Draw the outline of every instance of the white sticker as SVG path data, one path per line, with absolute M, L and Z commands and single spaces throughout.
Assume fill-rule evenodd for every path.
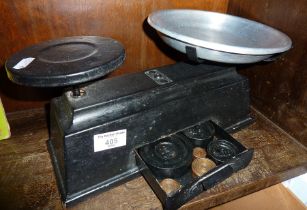
M 35 58 L 31 57 L 27 58 L 25 58 L 18 62 L 13 68 L 16 69 L 22 69 L 27 67 Z
M 127 130 L 125 129 L 121 130 L 119 130 L 105 133 L 94 135 L 94 152 L 97 152 L 114 148 L 124 146 L 126 145 L 126 138 Z

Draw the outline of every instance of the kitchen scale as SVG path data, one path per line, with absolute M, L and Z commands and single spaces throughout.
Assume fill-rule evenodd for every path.
M 251 124 L 253 120 L 250 114 L 249 86 L 247 78 L 239 75 L 231 64 L 251 63 L 269 59 L 291 48 L 291 41 L 286 35 L 268 26 L 249 20 L 233 16 L 211 12 L 192 10 L 162 10 L 152 13 L 148 18 L 148 23 L 159 32 L 162 39 L 170 46 L 186 54 L 191 62 L 184 62 L 102 80 L 98 79 L 115 70 L 125 61 L 125 51 L 123 45 L 119 42 L 110 38 L 91 36 L 77 36 L 48 41 L 29 47 L 13 55 L 6 63 L 6 68 L 9 79 L 17 84 L 38 87 L 66 87 L 62 96 L 52 99 L 50 113 L 50 137 L 48 145 L 62 199 L 64 204 L 71 204 L 95 192 L 108 189 L 142 174 L 161 201 L 165 209 L 176 209 L 195 196 L 225 179 L 235 172 L 247 166 L 252 159 L 253 149 L 246 148 L 228 134 Z M 206 64 L 206 60 L 215 61 L 215 64 Z

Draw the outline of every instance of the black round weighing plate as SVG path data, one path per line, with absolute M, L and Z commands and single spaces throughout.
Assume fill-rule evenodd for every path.
M 187 142 L 177 136 L 172 136 L 153 143 L 140 148 L 139 152 L 141 156 L 148 166 L 156 176 L 161 177 L 170 177 L 174 178 L 178 177 L 182 175 L 187 171 L 191 164 L 192 160 L 192 146 Z
M 212 141 L 208 144 L 207 149 L 208 156 L 216 162 L 218 163 L 222 163 L 230 159 L 235 156 L 239 153 L 239 150 L 236 145 L 226 140 L 222 139 L 218 139 Z
M 18 84 L 30 86 L 44 87 L 65 86 L 77 84 L 89 81 L 103 76 L 116 69 L 123 63 L 125 56 L 125 52 L 121 43 L 113 39 L 95 36 L 77 36 L 73 37 L 68 37 L 60 39 L 43 42 L 24 49 L 8 59 L 5 65 L 9 79 Z

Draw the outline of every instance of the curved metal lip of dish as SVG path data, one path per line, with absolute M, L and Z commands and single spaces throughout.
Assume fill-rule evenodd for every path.
M 183 53 L 187 53 L 186 51 L 186 47 L 192 47 L 196 49 L 196 55 L 199 60 L 198 61 L 198 62 L 202 62 L 204 60 L 214 61 L 217 62 L 233 64 L 242 64 L 253 63 L 265 60 L 266 61 L 271 61 L 270 57 L 274 57 L 275 56 L 271 54 L 259 55 L 239 54 L 220 51 L 214 50 L 207 48 L 197 46 L 177 40 L 164 34 L 160 33 L 159 33 L 162 40 L 175 49 Z
M 231 53 L 241 54 L 256 55 L 263 55 L 281 53 L 286 51 L 290 49 L 292 45 L 291 39 L 285 34 L 271 27 L 258 22 L 243 18 L 231 15 L 221 13 L 198 10 L 184 9 L 172 9 L 170 10 L 160 10 L 156 11 L 149 15 L 148 19 L 148 23 L 154 28 L 161 33 L 176 40 L 187 43 L 204 48 L 219 51 Z M 198 20 L 199 22 L 199 18 L 203 18 L 208 21 L 210 19 L 214 18 L 223 24 L 228 27 L 234 24 L 247 24 L 247 31 L 250 26 L 253 30 L 257 29 L 259 34 L 264 32 L 271 36 L 276 36 L 275 40 L 280 40 L 276 46 L 266 47 L 248 47 L 240 46 L 240 43 L 234 44 L 226 44 L 214 42 L 213 41 L 196 38 L 192 36 L 188 36 L 181 33 L 176 29 L 173 28 L 174 24 L 182 25 L 182 22 L 175 21 L 169 22 L 168 20 L 174 16 L 179 18 L 181 16 L 189 16 L 186 19 L 187 23 L 192 23 Z M 221 31 L 218 33 L 223 33 L 223 29 L 226 27 L 223 27 Z

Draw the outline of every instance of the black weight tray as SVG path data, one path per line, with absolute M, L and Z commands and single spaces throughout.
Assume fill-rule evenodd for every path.
M 207 190 L 222 181 L 229 177 L 234 173 L 246 167 L 250 162 L 253 156 L 253 149 L 247 149 L 240 143 L 231 136 L 223 129 L 214 123 L 210 121 L 214 125 L 215 131 L 213 139 L 210 143 L 214 143 L 223 138 L 223 145 L 229 143 L 236 147 L 236 154 L 232 157 L 227 159 L 221 160 L 213 155 L 207 154 L 207 157 L 214 161 L 216 163 L 216 167 L 212 169 L 200 177 L 196 177 L 192 175 L 191 165 L 188 171 L 179 177 L 172 178 L 181 184 L 181 188 L 172 194 L 166 194 L 159 184 L 164 178 L 170 178 L 159 175 L 158 176 L 156 171 L 150 167 L 148 165 L 142 156 L 141 148 L 135 150 L 137 162 L 142 171 L 144 177 L 162 203 L 165 209 L 176 209 L 202 192 Z M 190 141 L 190 139 L 183 134 L 183 130 L 165 138 L 170 138 L 174 137 Z M 164 141 L 165 137 L 156 141 Z M 157 142 L 153 142 L 152 144 L 157 144 Z M 148 148 L 148 145 L 143 146 Z M 205 148 L 207 152 L 207 148 Z

